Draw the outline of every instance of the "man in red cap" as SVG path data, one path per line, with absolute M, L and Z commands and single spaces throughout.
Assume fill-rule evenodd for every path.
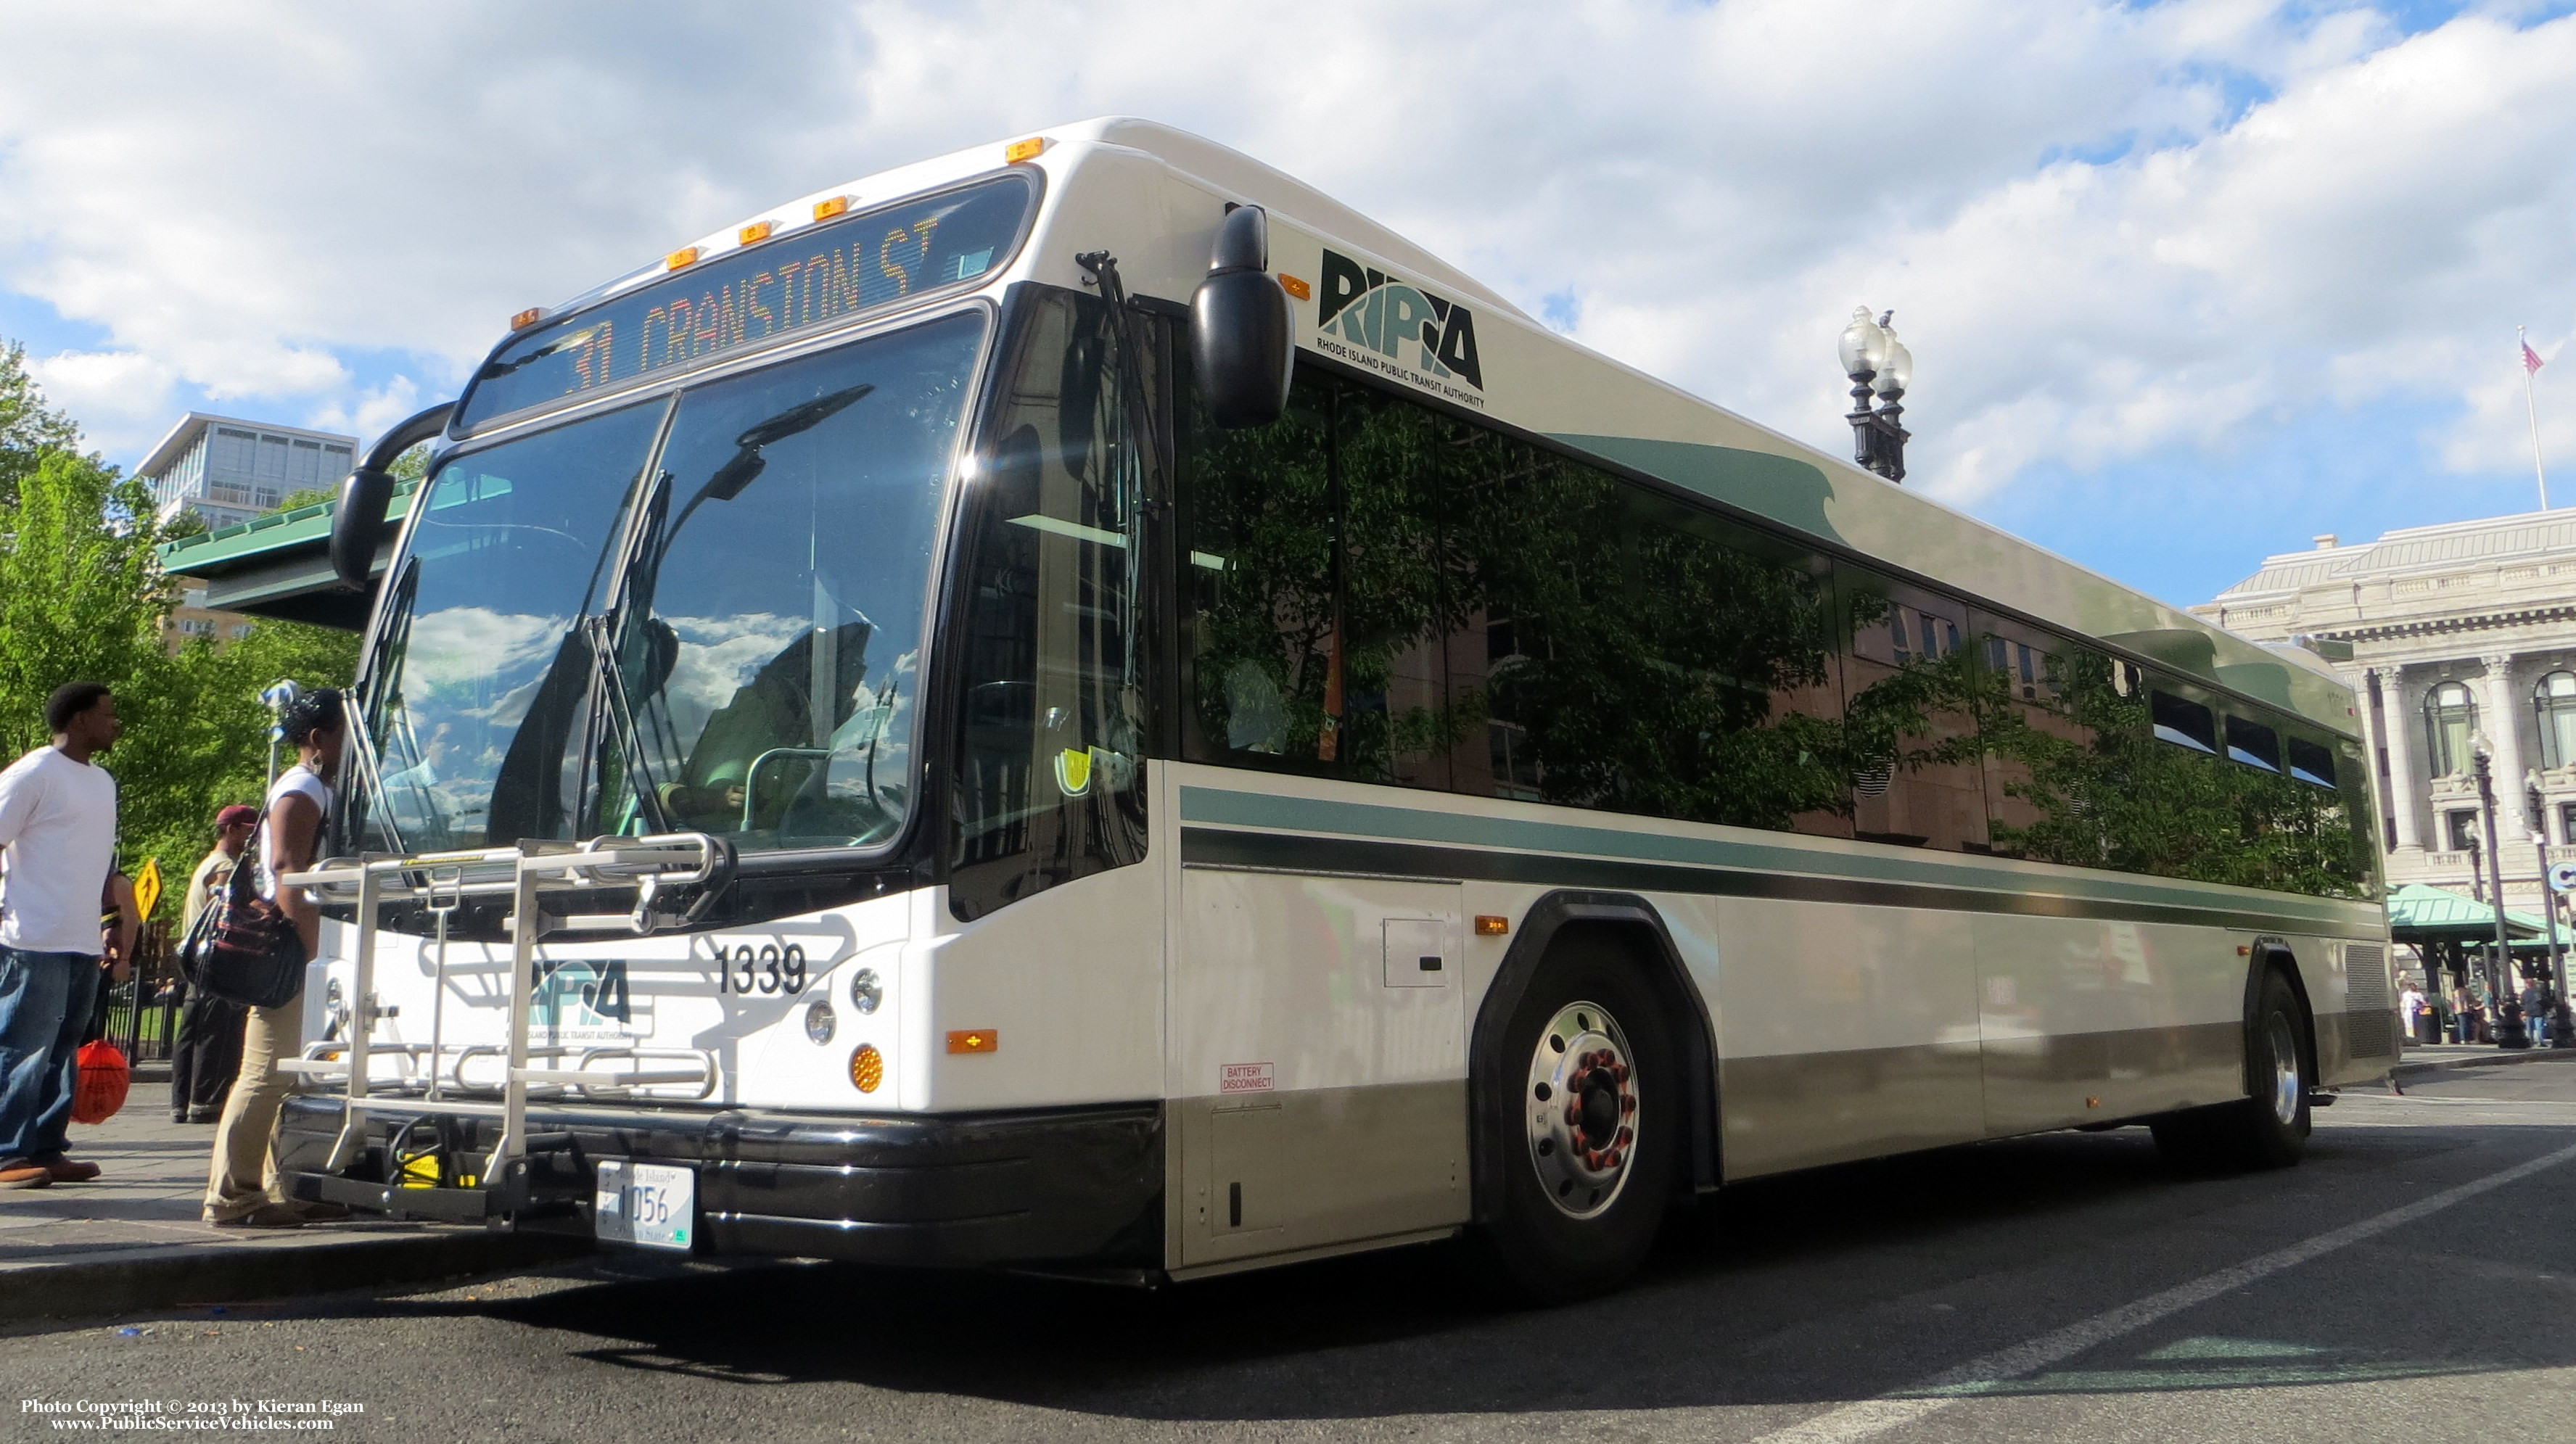
M 246 1015 L 242 1006 L 191 987 L 183 1005 L 173 1052 L 171 1102 L 173 1122 L 211 1124 L 218 1121 L 240 1062 Z M 252 806 L 237 804 L 223 807 L 215 817 L 216 844 L 192 872 L 185 895 L 182 936 L 186 937 L 217 890 L 226 886 L 257 825 L 260 813 Z

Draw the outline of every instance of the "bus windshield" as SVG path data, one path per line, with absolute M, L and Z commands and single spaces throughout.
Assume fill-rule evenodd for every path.
M 393 592 L 369 689 L 368 736 L 376 777 L 353 801 L 354 834 L 368 847 L 442 851 L 565 836 L 570 803 L 564 757 L 584 715 L 592 667 L 582 623 L 598 609 L 626 497 L 648 458 L 664 405 L 629 407 L 454 458 L 429 479 L 408 550 L 389 578 Z
M 981 313 L 965 313 L 685 392 L 645 496 L 627 587 L 617 615 L 611 739 L 601 778 L 600 831 L 686 830 L 730 834 L 752 847 L 869 845 L 890 838 L 907 812 L 919 665 L 942 484 L 948 474 L 983 328 Z
M 682 829 L 732 834 L 746 847 L 865 845 L 889 837 L 908 811 L 914 700 L 936 527 L 985 321 L 974 311 L 949 316 L 458 456 L 432 476 L 411 545 L 396 567 L 368 697 L 370 784 L 353 803 L 354 834 L 368 847 L 444 850 L 593 835 Z

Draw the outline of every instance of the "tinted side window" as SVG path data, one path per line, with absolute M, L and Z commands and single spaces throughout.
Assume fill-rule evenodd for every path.
M 1991 846 L 1975 709 L 1978 682 L 1985 669 L 1983 648 L 1972 644 L 1966 608 L 1954 599 L 1894 581 L 1856 565 L 1836 567 L 1846 695 L 1843 727 L 1852 751 L 1853 835 L 1866 840 L 1953 850 L 1984 851 Z
M 2088 648 L 2069 645 L 2056 696 L 2044 705 L 2045 719 L 1991 728 L 1985 738 L 1992 759 L 2014 779 L 2005 787 L 2030 820 L 1999 823 L 1996 846 L 2034 859 L 2273 890 L 2352 898 L 2370 896 L 2372 868 L 2367 816 L 2356 816 L 2339 794 L 2207 751 L 2189 730 L 2211 710 L 2167 687 L 2146 690 L 2131 683 L 2127 666 Z M 2361 780 L 2357 749 L 2348 768 L 2357 785 Z
M 1454 547 L 1468 626 L 1451 640 L 1451 655 L 1484 670 L 1479 687 L 1458 689 L 1457 705 L 1475 709 L 1488 743 L 1485 769 L 1460 762 L 1460 789 L 1706 822 L 1849 835 L 1847 750 L 1840 735 L 1840 661 L 1829 572 L 1819 559 L 1537 448 L 1498 438 L 1488 452 L 1496 464 L 1457 499 Z
M 2231 712 L 2225 719 L 2226 754 L 2232 761 L 2274 772 L 2282 770 L 2278 733 L 2274 728 L 2251 718 Z
M 1451 714 L 1444 640 L 1459 618 L 1441 506 L 1451 476 L 1475 464 L 1476 438 L 1442 419 L 1307 369 L 1299 372 L 1285 417 L 1268 427 L 1227 431 L 1193 415 L 1184 483 L 1184 751 L 1195 760 L 1441 787 L 1460 724 Z
M 1288 414 L 1272 426 L 1234 433 L 1194 427 L 1184 476 L 1184 751 L 1193 759 L 1676 817 L 1848 835 L 1847 759 L 1838 732 L 1839 654 L 1825 569 L 1816 559 L 1645 493 L 1605 473 L 1311 367 L 1298 373 Z
M 2152 691 L 2150 711 L 2153 734 L 2159 740 L 2203 752 L 2215 753 L 2218 749 L 2215 715 L 2208 706 L 2160 689 Z

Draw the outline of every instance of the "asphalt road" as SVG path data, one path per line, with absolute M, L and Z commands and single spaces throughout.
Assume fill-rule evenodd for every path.
M 1554 1312 L 1498 1312 L 1469 1303 L 1438 1249 L 1353 1259 L 1146 1295 L 1035 1281 L 789 1265 L 728 1269 L 613 1259 L 433 1293 L 354 1295 L 0 1332 L 8 1439 L 62 1435 L 20 1401 L 155 1400 L 175 1419 L 189 1406 L 260 1402 L 356 1401 L 330 1437 L 377 1440 L 1232 1439 L 1915 1441 L 1956 1440 L 2351 1441 L 2576 1437 L 2576 1059 L 2469 1072 L 2399 1097 L 2355 1093 L 2324 1112 L 2304 1167 L 2216 1180 L 2171 1175 L 2141 1129 L 1975 1146 L 1745 1185 L 1672 1237 L 1642 1279 L 1618 1297 Z

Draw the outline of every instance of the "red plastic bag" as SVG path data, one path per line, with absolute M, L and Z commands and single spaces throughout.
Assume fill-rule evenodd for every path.
M 127 1059 L 112 1043 L 100 1038 L 81 1047 L 77 1054 L 77 1077 L 71 1119 L 77 1123 L 94 1125 L 108 1120 L 122 1108 L 129 1090 L 130 1068 Z

